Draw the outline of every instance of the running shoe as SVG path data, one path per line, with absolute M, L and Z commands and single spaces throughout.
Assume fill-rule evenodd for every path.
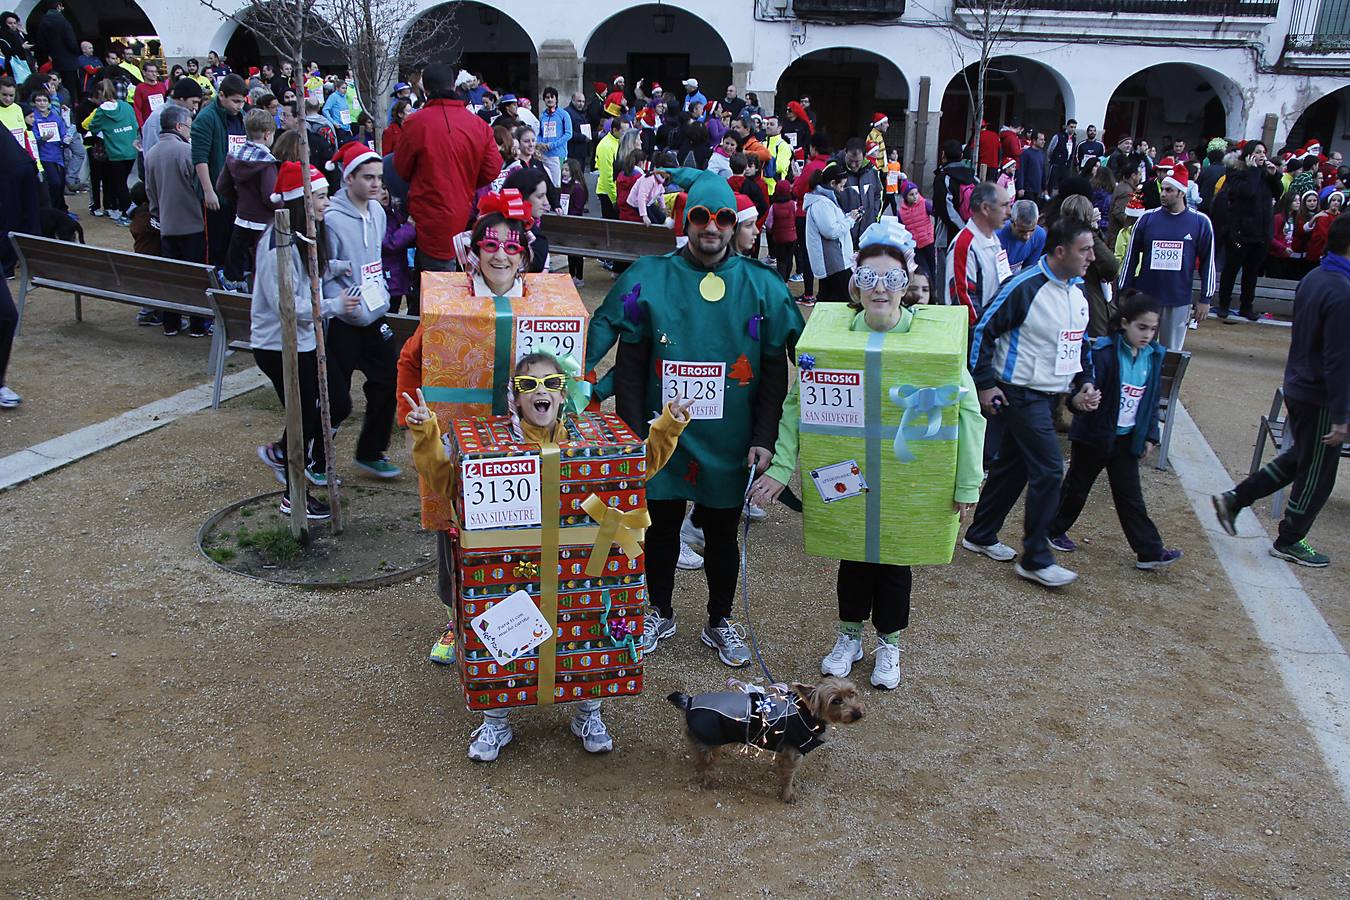
M 1055 563 L 1037 570 L 1025 569 L 1020 563 L 1015 563 L 1014 570 L 1019 576 L 1047 587 L 1054 588 L 1066 586 L 1077 580 L 1077 574 Z
M 15 392 L 7 386 L 0 385 L 0 408 L 9 409 L 17 408 L 22 402 L 22 398 Z
M 328 504 L 312 496 L 307 495 L 306 502 L 306 519 L 317 521 L 328 520 L 331 516 L 331 509 Z M 292 509 L 289 495 L 283 495 L 279 507 L 280 512 L 284 515 L 291 516 Z
M 682 542 L 701 555 L 705 552 L 706 544 L 703 530 L 692 523 L 691 515 L 687 514 L 682 522 L 680 532 L 680 538 Z
M 752 522 L 758 522 L 763 520 L 768 516 L 765 510 L 753 502 L 747 502 L 745 509 L 745 514 L 747 519 Z
M 662 616 L 660 612 L 653 607 L 649 607 L 644 617 L 644 630 L 641 641 L 641 650 L 644 657 L 656 649 L 660 641 L 672 636 L 676 630 L 676 625 L 673 616 L 669 618 Z
M 1168 567 L 1182 558 L 1185 554 L 1179 549 L 1164 549 L 1161 556 L 1156 560 L 1145 561 L 1141 560 L 1136 562 L 1136 568 L 1142 570 L 1153 570 Z
M 162 324 L 162 317 L 161 312 L 147 308 L 142 308 L 137 312 L 136 323 L 138 326 L 145 327 L 158 326 Z
M 571 720 L 571 730 L 574 735 L 581 739 L 586 752 L 596 754 L 610 752 L 613 748 L 613 740 L 602 719 L 598 705 L 594 710 L 578 712 Z
M 1317 551 L 1304 539 L 1294 544 L 1284 545 L 1273 545 L 1269 551 L 1272 556 L 1292 562 L 1302 566 L 1313 568 L 1323 568 L 1330 565 L 1330 557 Z
M 982 545 L 976 544 L 967 539 L 963 538 L 961 542 L 962 547 L 970 551 L 984 555 L 996 561 L 1005 562 L 1013 560 L 1017 555 L 1016 551 L 1007 545 L 1000 542 L 990 545 Z
M 273 473 L 275 478 L 282 484 L 286 484 L 286 461 L 279 444 L 274 442 L 258 446 L 256 452 L 259 458 Z
M 822 660 L 820 667 L 822 675 L 844 677 L 850 674 L 853 664 L 861 659 L 864 653 L 860 638 L 852 637 L 843 632 L 838 632 L 834 647 Z
M 874 668 L 870 678 L 870 683 L 875 687 L 890 690 L 895 689 L 902 680 L 902 676 L 899 662 L 901 650 L 898 645 L 879 640 L 878 644 L 874 652 L 875 658 Z
M 455 639 L 455 633 L 453 623 L 447 623 L 446 627 L 429 654 L 429 660 L 433 663 L 444 665 L 452 665 L 456 662 Z
M 505 716 L 493 716 L 485 715 L 482 723 L 471 735 L 472 740 L 468 750 L 468 757 L 473 761 L 491 762 L 497 759 L 501 749 L 513 740 L 513 732 L 509 722 Z
M 1229 491 L 1221 494 L 1213 495 L 1212 502 L 1220 525 L 1229 536 L 1236 536 L 1236 518 L 1241 510 L 1236 501 L 1235 491 Z
M 393 464 L 385 457 L 370 461 L 354 460 L 354 466 L 378 478 L 387 479 L 398 477 L 402 472 L 401 468 Z
M 1061 534 L 1050 537 L 1048 541 L 1051 547 L 1061 552 L 1070 553 L 1075 552 L 1077 548 L 1076 543 L 1065 534 Z
M 677 560 L 677 568 L 685 570 L 695 570 L 702 569 L 704 565 L 704 558 L 686 543 L 682 541 L 680 545 L 680 549 L 679 556 Z
M 714 626 L 705 626 L 701 634 L 701 639 L 704 644 L 716 650 L 721 661 L 729 667 L 737 668 L 745 666 L 751 659 L 750 651 L 744 640 L 744 633 L 741 626 L 724 617 Z

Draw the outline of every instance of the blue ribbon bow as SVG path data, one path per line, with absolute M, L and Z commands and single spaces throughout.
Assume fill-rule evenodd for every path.
M 955 440 L 957 436 L 957 426 L 943 426 L 942 421 L 943 408 L 955 406 L 967 389 L 954 384 L 946 386 L 918 388 L 912 385 L 903 385 L 891 388 L 889 394 L 891 402 L 904 410 L 900 425 L 896 430 L 893 445 L 893 451 L 896 458 L 905 463 L 914 462 L 916 458 L 907 445 L 909 440 Z

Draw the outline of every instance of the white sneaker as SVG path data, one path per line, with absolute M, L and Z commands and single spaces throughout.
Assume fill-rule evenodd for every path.
M 18 407 L 22 403 L 22 398 L 15 392 L 7 386 L 0 386 L 0 408 L 10 409 Z
M 702 569 L 704 565 L 704 558 L 686 543 L 681 541 L 679 556 L 677 562 L 677 568 L 687 570 L 695 570 Z
M 610 752 L 613 748 L 613 741 L 601 717 L 600 708 L 587 712 L 578 712 L 571 721 L 571 729 L 574 735 L 581 738 L 585 750 L 589 753 L 603 753 Z
M 824 658 L 821 663 L 821 674 L 841 677 L 849 676 L 853 663 L 863 658 L 863 651 L 860 638 L 854 638 L 842 632 L 838 632 L 835 646 Z
M 505 717 L 497 717 L 485 715 L 482 723 L 471 735 L 472 740 L 468 750 L 468 755 L 471 760 L 489 762 L 497 760 L 501 748 L 512 742 L 513 732 L 509 722 Z
M 902 680 L 902 676 L 899 663 L 901 650 L 898 646 L 880 640 L 875 651 L 875 662 L 870 681 L 873 686 L 889 690 L 895 689 Z
M 802 273 L 794 273 L 788 280 L 792 283 L 801 283 L 805 280 Z
M 745 509 L 745 514 L 747 519 L 752 522 L 756 522 L 764 520 L 767 516 L 766 511 L 753 502 L 747 502 Z
M 984 555 L 996 561 L 1005 562 L 1013 560 L 1017 555 L 1016 551 L 1004 543 L 1000 542 L 988 546 L 976 544 L 964 538 L 961 542 L 962 547 L 970 551 Z
M 705 552 L 706 541 L 703 530 L 693 525 L 690 516 L 686 515 L 681 525 L 680 536 L 682 542 L 701 555 Z
M 1065 586 L 1074 582 L 1078 577 L 1076 573 L 1056 564 L 1052 564 L 1041 569 L 1029 570 L 1023 567 L 1020 563 L 1016 563 L 1014 567 L 1016 574 L 1028 580 L 1053 588 Z

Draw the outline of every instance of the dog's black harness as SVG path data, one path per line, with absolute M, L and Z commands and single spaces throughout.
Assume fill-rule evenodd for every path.
M 794 748 L 804 754 L 822 745 L 826 724 L 817 720 L 804 709 L 795 695 L 784 696 L 754 691 L 748 692 L 730 691 L 697 695 L 690 698 L 686 710 L 686 719 L 691 736 L 705 745 L 714 746 L 731 743 L 742 743 L 777 752 L 789 748 Z

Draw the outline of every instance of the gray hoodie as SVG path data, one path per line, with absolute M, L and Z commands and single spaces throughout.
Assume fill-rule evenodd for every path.
M 273 241 L 273 228 L 268 227 L 259 238 L 255 260 L 255 274 L 251 308 L 251 344 L 254 349 L 281 351 L 282 344 L 277 273 L 277 256 Z M 297 348 L 300 353 L 316 350 L 308 277 L 299 258 L 302 245 L 291 248 L 291 272 L 297 323 Z M 323 297 L 320 306 L 322 317 L 329 318 L 341 311 L 345 303 L 342 297 Z
M 324 294 L 343 295 L 352 287 L 362 285 L 363 271 L 374 265 L 371 281 L 382 300 L 373 310 L 364 303 L 353 313 L 340 312 L 338 318 L 354 326 L 366 326 L 375 322 L 389 312 L 389 296 L 382 273 L 382 246 L 386 228 L 386 213 L 376 201 L 368 202 L 365 218 L 357 211 L 344 188 L 332 198 L 325 214 L 324 224 L 328 242 L 329 264 L 323 283 Z

